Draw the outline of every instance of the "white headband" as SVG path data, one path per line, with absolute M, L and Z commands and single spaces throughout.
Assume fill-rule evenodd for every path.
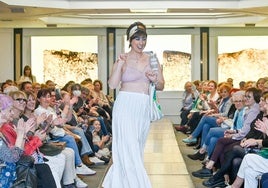
M 139 30 L 144 30 L 144 32 L 146 32 L 145 28 L 141 26 L 139 26 L 137 25 L 133 27 L 129 32 L 129 39 Z

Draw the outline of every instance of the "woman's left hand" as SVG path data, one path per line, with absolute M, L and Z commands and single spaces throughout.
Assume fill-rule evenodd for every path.
M 157 81 L 157 73 L 151 70 L 150 71 L 146 71 L 145 74 L 150 81 L 154 83 L 158 82 Z
M 252 138 L 248 139 L 242 140 L 240 144 L 242 148 L 243 147 L 246 148 L 251 146 L 255 146 L 256 144 L 256 140 Z

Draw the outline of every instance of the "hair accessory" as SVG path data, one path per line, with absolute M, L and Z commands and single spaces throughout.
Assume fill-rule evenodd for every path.
M 129 32 L 129 36 L 128 39 L 130 39 L 137 31 L 141 30 L 145 32 L 146 32 L 145 28 L 141 25 L 137 25 L 132 28 L 131 29 Z

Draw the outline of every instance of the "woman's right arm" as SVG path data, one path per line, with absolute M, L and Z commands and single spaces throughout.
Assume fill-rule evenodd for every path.
M 124 63 L 125 65 L 126 60 L 126 56 L 125 54 L 121 54 L 117 60 L 114 64 L 112 70 L 112 72 L 108 81 L 108 83 L 111 89 L 113 89 L 117 88 L 120 83 L 122 74 L 122 70 Z

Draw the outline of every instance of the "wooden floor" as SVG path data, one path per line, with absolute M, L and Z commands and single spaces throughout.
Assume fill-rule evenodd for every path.
M 189 174 L 186 167 L 185 163 L 178 145 L 174 131 L 172 122 L 166 119 L 161 120 L 156 122 L 151 123 L 151 129 L 146 143 L 144 160 L 146 169 L 152 184 L 152 188 L 193 188 L 195 187 Z

